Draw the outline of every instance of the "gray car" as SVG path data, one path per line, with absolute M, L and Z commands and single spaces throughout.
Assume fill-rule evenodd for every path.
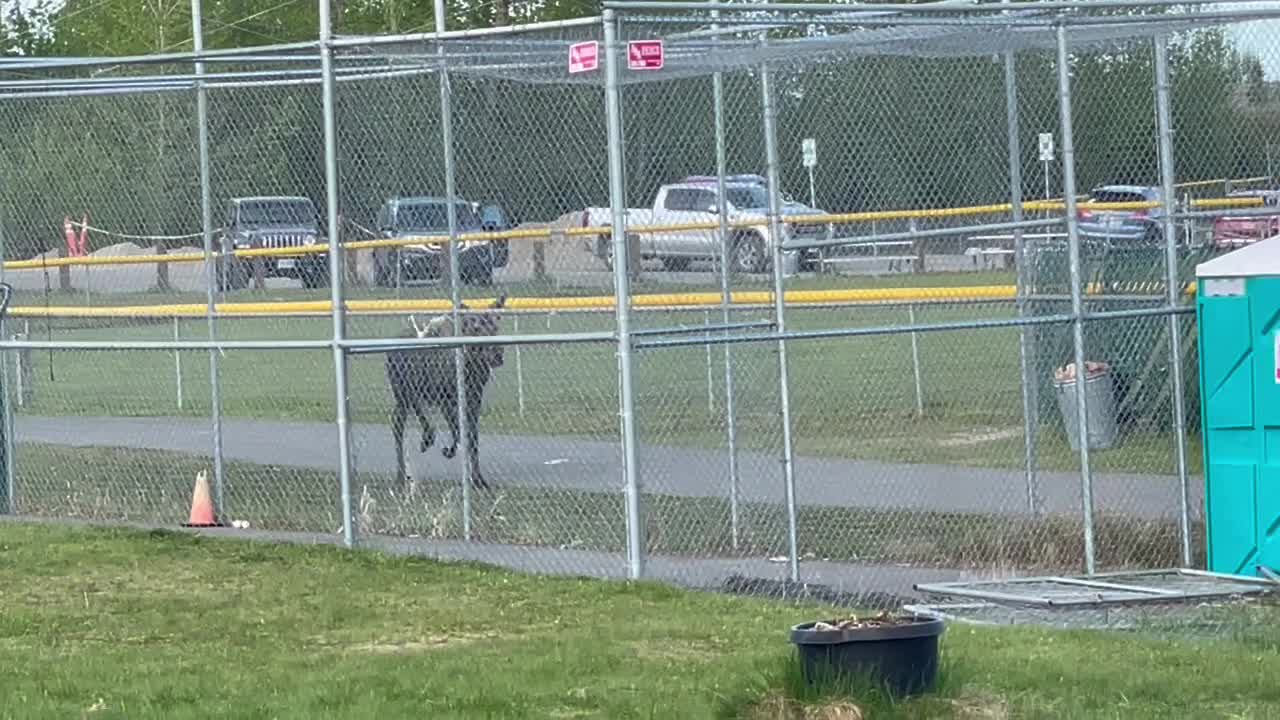
M 380 237 L 388 239 L 411 240 L 421 237 L 423 242 L 407 244 L 396 248 L 379 248 L 374 254 L 376 284 L 383 287 L 392 287 L 406 282 L 443 279 L 446 273 L 448 254 L 448 205 L 445 197 L 395 197 L 385 202 L 379 214 L 377 226 Z M 459 271 L 463 283 L 485 285 L 491 283 L 494 270 L 505 267 L 509 256 L 508 239 L 461 239 L 459 246 Z M 503 209 L 497 206 L 457 200 L 455 206 L 458 233 L 500 232 L 510 229 L 515 225 Z
M 1103 244 L 1108 247 L 1129 248 L 1160 245 L 1163 241 L 1162 220 L 1164 214 L 1162 206 L 1146 209 L 1091 209 L 1092 204 L 1100 204 L 1162 202 L 1162 193 L 1158 187 L 1130 185 L 1104 185 L 1091 190 L 1090 199 L 1078 205 L 1078 230 L 1082 239 Z

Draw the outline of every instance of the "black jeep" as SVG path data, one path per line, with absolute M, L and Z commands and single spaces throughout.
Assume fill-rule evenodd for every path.
M 228 203 L 226 222 L 219 240 L 219 248 L 224 254 L 218 265 L 218 286 L 223 290 L 244 288 L 256 273 L 261 272 L 264 277 L 286 277 L 298 279 L 306 289 L 321 287 L 328 284 L 328 254 L 313 252 L 296 256 L 274 255 L 270 256 L 236 257 L 231 255 L 231 250 L 304 248 L 325 242 L 315 206 L 309 198 L 292 196 L 232 198 Z

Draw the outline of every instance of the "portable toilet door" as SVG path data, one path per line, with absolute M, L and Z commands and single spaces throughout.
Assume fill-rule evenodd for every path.
M 1259 577 L 1258 565 L 1280 570 L 1280 237 L 1264 240 L 1197 265 L 1197 317 L 1204 472 L 1207 567 L 1211 571 Z

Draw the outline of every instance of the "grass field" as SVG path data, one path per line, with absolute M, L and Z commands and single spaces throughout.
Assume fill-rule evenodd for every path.
M 789 345 L 794 437 L 799 453 L 888 461 L 1017 468 L 1023 464 L 1023 436 L 1017 329 L 1006 328 L 919 334 L 916 340 L 921 389 L 917 400 L 912 341 L 907 335 L 796 342 Z M 534 346 L 510 351 L 489 392 L 483 424 L 488 432 L 616 439 L 618 406 L 615 347 L 607 344 Z M 34 353 L 36 397 L 22 412 L 39 415 L 198 416 L 209 412 L 208 359 L 204 353 L 182 353 L 183 408 L 178 408 L 174 354 L 158 352 Z M 723 349 L 692 348 L 643 350 L 636 361 L 638 422 L 644 442 L 725 448 Z M 220 359 L 224 414 L 231 417 L 329 421 L 334 418 L 331 356 L 327 351 L 227 351 Z M 733 347 L 739 446 L 772 451 L 781 446 L 776 347 L 768 342 Z M 1010 302 L 900 307 L 796 308 L 789 313 L 790 330 L 875 327 L 1013 317 Z M 1092 458 L 1098 470 L 1172 474 L 1172 438 L 1157 428 L 1127 427 L 1120 447 Z M 47 328 L 35 319 L 27 326 L 34 338 L 165 340 L 175 335 L 172 322 L 85 321 Z M 243 318 L 222 321 L 220 335 L 236 339 L 324 338 L 332 331 L 328 318 Z M 352 361 L 350 387 L 354 419 L 385 423 L 389 400 L 380 356 L 364 356 Z M 610 314 L 507 315 L 503 331 L 529 333 L 610 330 Z M 1042 468 L 1071 471 L 1078 462 L 1056 420 L 1056 408 L 1045 398 L 1038 448 Z M 637 325 L 652 328 L 720 322 L 718 311 L 642 312 Z M 388 336 L 404 326 L 402 317 L 353 317 L 349 333 L 359 337 Z M 930 281 L 936 284 L 996 280 L 956 273 L 880 278 L 880 282 Z M 183 337 L 207 338 L 204 322 L 186 319 L 177 329 Z M 1044 378 L 1065 358 L 1043 357 L 1036 372 Z M 767 310 L 740 310 L 734 320 L 768 319 Z M 1146 318 L 1129 326 L 1163 322 Z
M 984 570 L 1075 571 L 1082 557 L 1081 528 L 1077 518 L 1054 516 L 1039 518 L 969 513 L 801 506 L 798 516 L 799 550 L 806 559 Z M 210 459 L 177 453 L 109 448 L 75 448 L 21 444 L 17 456 L 16 513 L 28 516 L 175 525 L 187 519 L 195 474 L 211 467 Z M 620 563 L 626 548 L 625 510 L 621 493 L 509 486 L 473 494 L 472 537 L 476 542 L 617 553 Z M 648 553 L 666 556 L 768 558 L 787 553 L 787 517 L 781 505 L 745 503 L 740 511 L 740 546 L 732 547 L 729 503 L 720 498 L 686 498 L 649 492 L 645 494 L 645 527 Z M 226 520 L 246 520 L 259 529 L 333 534 L 343 526 L 336 472 L 236 462 L 226 466 Z M 456 484 L 426 479 L 412 498 L 397 490 L 392 477 L 364 472 L 357 477 L 356 520 L 360 533 L 457 541 L 464 537 L 460 489 Z M 1179 564 L 1177 526 L 1171 521 L 1146 521 L 1099 512 L 1095 530 L 1098 561 L 1103 568 L 1166 567 Z M 1198 536 L 1192 546 L 1204 546 Z
M 786 633 L 791 624 L 835 614 L 831 609 L 689 592 L 652 584 L 540 578 L 480 567 L 318 547 L 285 546 L 166 533 L 2 523 L 0 527 L 0 664 L 0 716 L 7 718 L 357 718 L 710 718 L 723 720 L 897 718 L 1267 718 L 1280 716 L 1280 652 L 1274 623 L 1254 617 L 1249 633 L 1225 632 L 1216 640 L 1176 642 L 1126 634 L 950 627 L 941 642 L 943 666 L 938 693 L 896 704 L 873 694 L 842 695 L 807 691 L 799 685 Z

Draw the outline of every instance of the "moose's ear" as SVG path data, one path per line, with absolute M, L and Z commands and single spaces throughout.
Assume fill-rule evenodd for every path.
M 507 299 L 506 293 L 504 292 L 492 303 L 491 307 L 496 309 L 504 307 Z

